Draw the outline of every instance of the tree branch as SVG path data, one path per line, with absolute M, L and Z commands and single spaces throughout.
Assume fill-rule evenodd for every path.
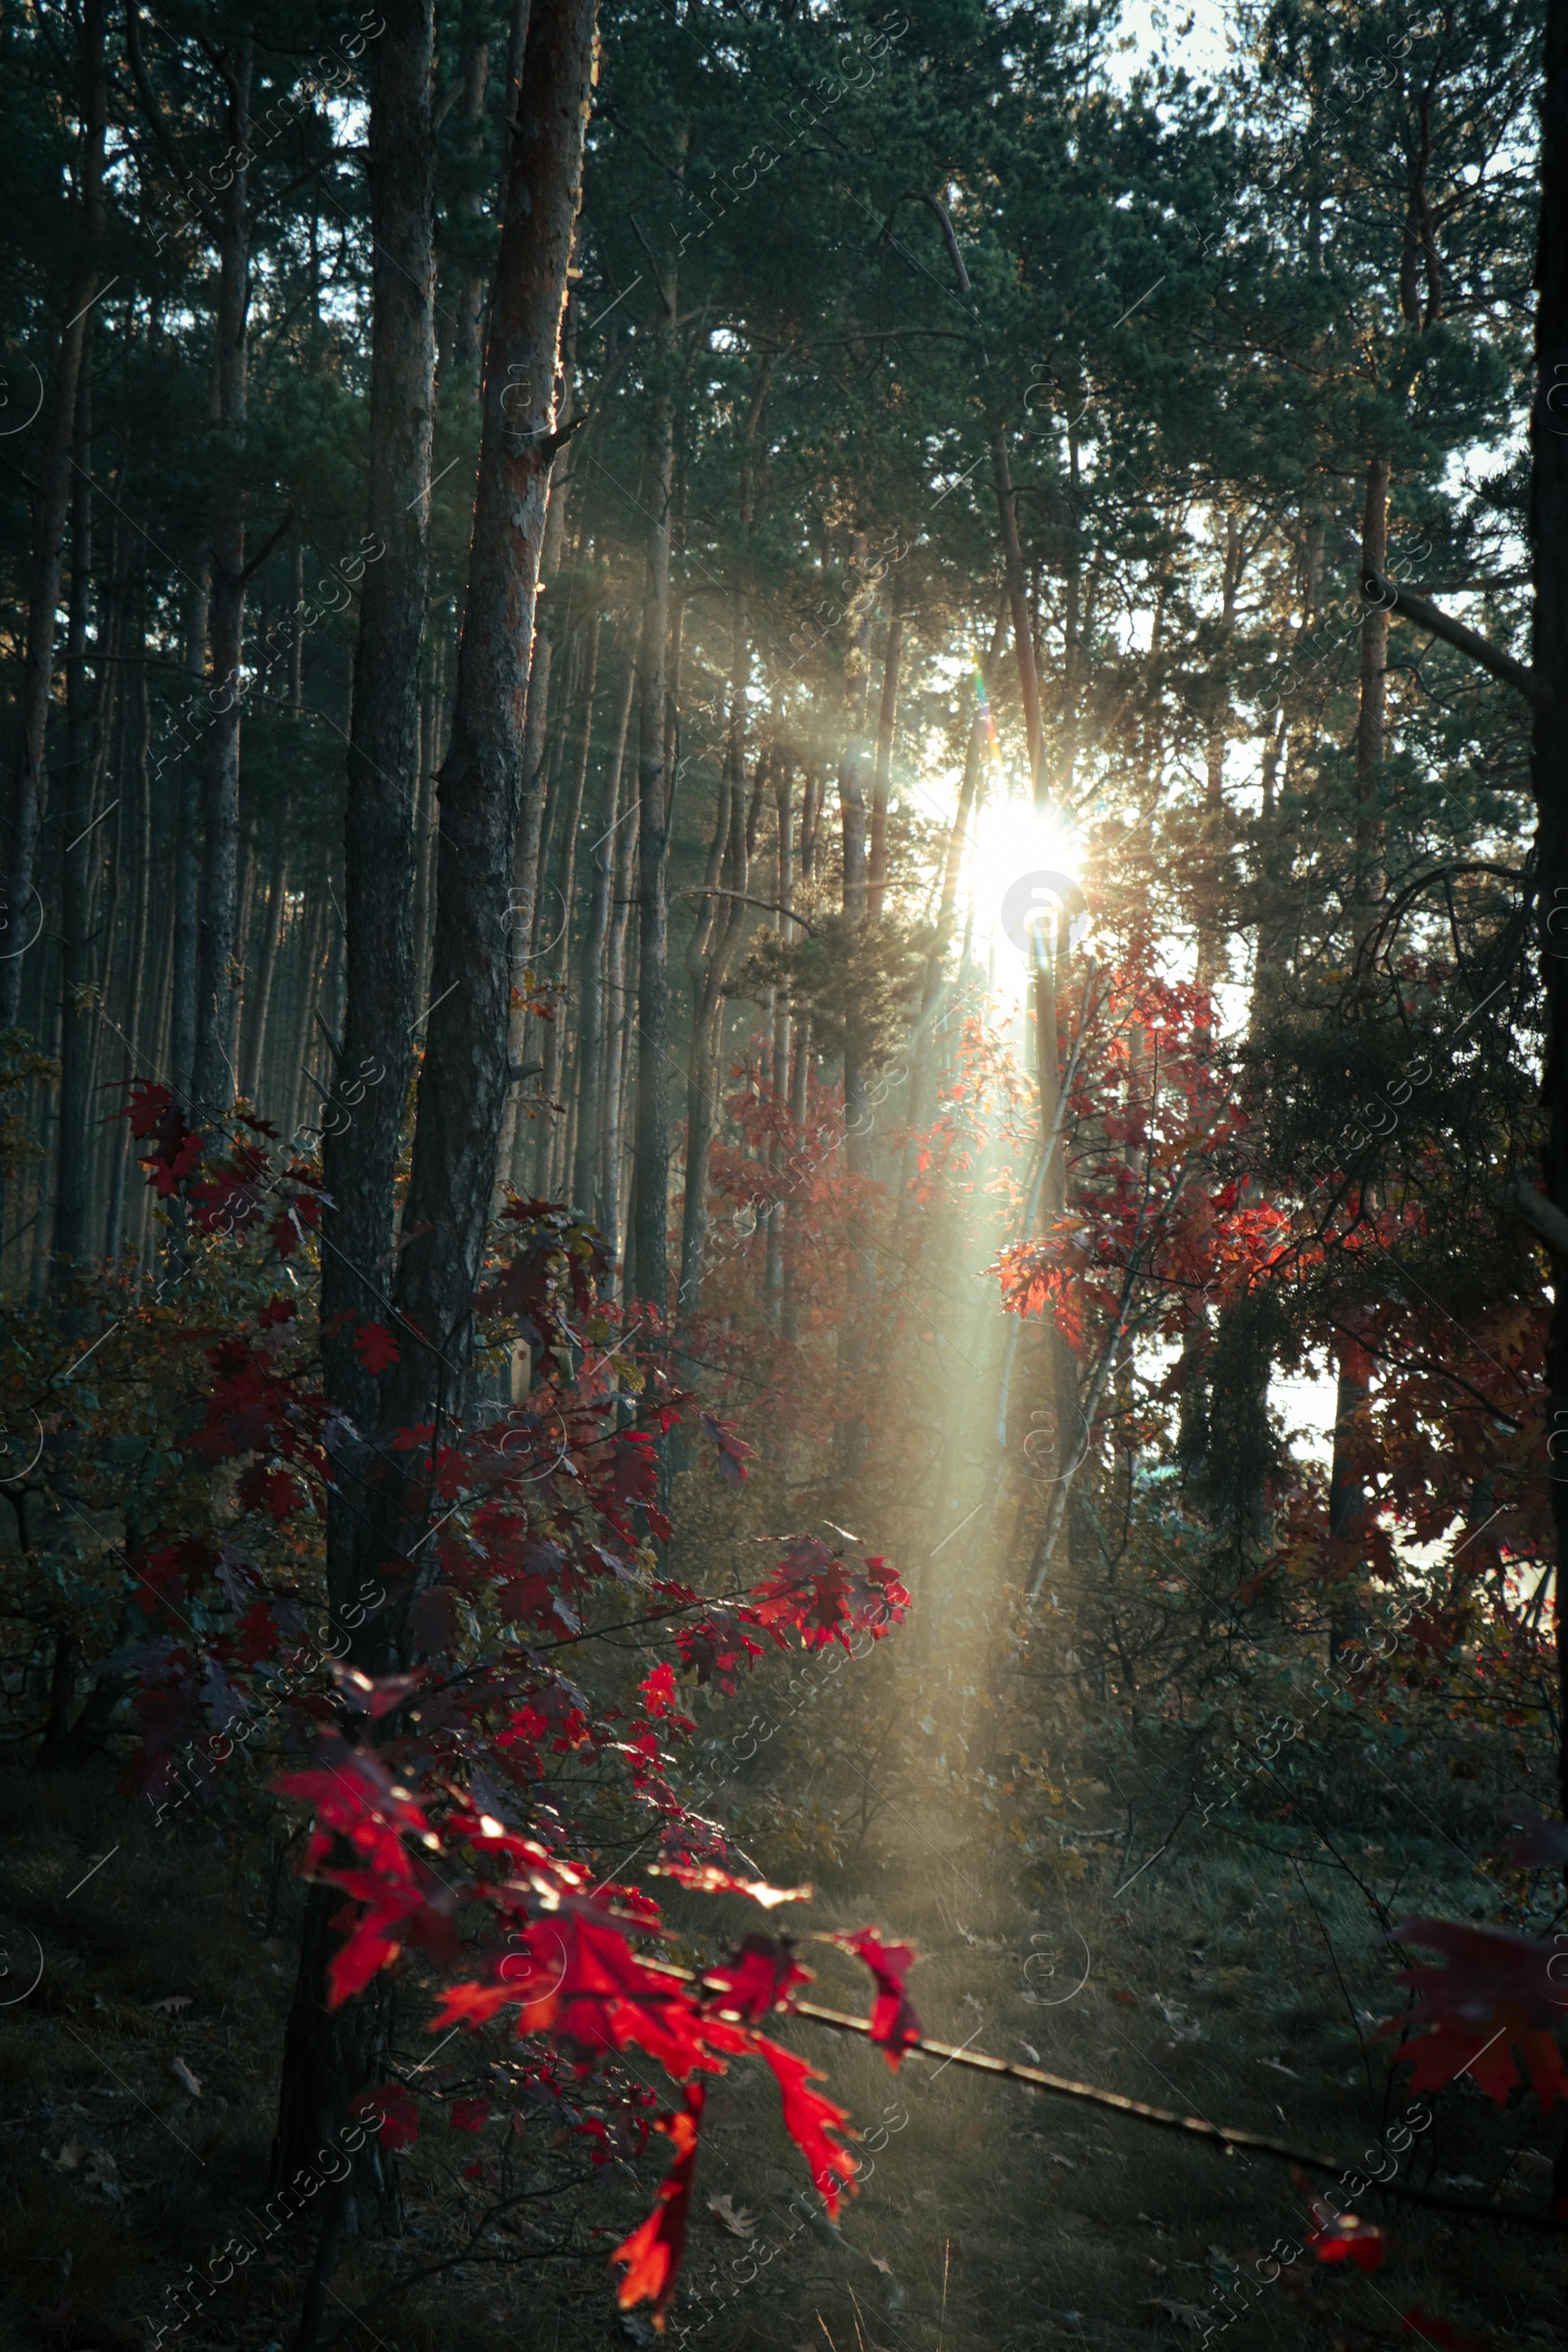
M 137 97 L 159 149 L 209 234 L 216 242 L 222 237 L 222 224 L 216 211 L 199 191 L 201 183 L 183 160 L 147 74 L 141 52 L 136 0 L 125 0 L 126 54 Z
M 1365 600 L 1408 620 L 1462 653 L 1484 669 L 1524 696 L 1537 710 L 1551 711 L 1558 707 L 1550 687 L 1531 669 L 1427 600 L 1401 588 L 1372 570 L 1361 579 L 1361 593 Z
M 717 897 L 736 900 L 759 908 L 784 915 L 801 924 L 810 937 L 817 936 L 813 926 L 797 910 L 773 901 L 753 897 L 748 894 L 712 886 L 694 886 L 680 895 L 698 897 Z
M 1535 1235 L 1547 1246 L 1558 1259 L 1568 1261 L 1568 1215 L 1523 1177 L 1514 1176 L 1500 1194 L 1501 1203 L 1530 1226 Z
M 1027 2066 L 923 2036 L 908 2046 L 940 2061 L 1020 2082 L 1029 2088 L 1055 2093 L 1161 2129 L 1204 2139 L 1225 2152 L 1263 2156 L 1326 2176 L 1354 2174 L 1357 2168 L 1250 2132 L 1221 2126 Z M 1392 2180 L 1375 2183 L 1383 2194 L 1412 2203 L 1541 2230 L 1562 2231 L 1564 2224 L 1552 2215 L 1422 2190 Z M 787 2011 L 841 2032 L 869 2036 L 871 2022 L 800 2000 Z M 679 1973 L 662 1960 L 653 1964 L 668 1975 Z

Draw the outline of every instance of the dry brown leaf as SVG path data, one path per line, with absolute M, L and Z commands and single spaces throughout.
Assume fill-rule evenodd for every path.
M 1212 2315 L 1206 2309 L 1168 2298 L 1147 2298 L 1143 2307 L 1157 2309 L 1173 2320 L 1177 2320 L 1194 2328 L 1200 2328 L 1210 2322 Z
M 199 2098 L 202 2094 L 202 2080 L 195 2075 L 182 2058 L 177 2056 L 172 2060 L 171 2072 L 192 2097 Z
M 712 2195 L 708 2199 L 709 2209 L 722 2227 L 732 2234 L 744 2239 L 754 2235 L 759 2226 L 758 2218 L 735 2206 L 730 2195 L 725 2192 Z
M 149 2008 L 153 2013 L 173 2014 L 192 2006 L 192 1996 L 174 1995 L 161 1998 L 150 2003 Z

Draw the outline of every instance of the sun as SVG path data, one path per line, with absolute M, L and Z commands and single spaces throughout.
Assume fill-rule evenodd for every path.
M 970 867 L 977 930 L 1007 940 L 1028 959 L 1031 940 L 1062 905 L 1075 919 L 1083 906 L 1077 879 L 1084 846 L 1075 828 L 1055 812 L 1037 810 L 1021 797 L 993 800 L 982 808 L 975 829 Z

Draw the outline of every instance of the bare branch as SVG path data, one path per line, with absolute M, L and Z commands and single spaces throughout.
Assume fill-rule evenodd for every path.
M 1556 709 L 1556 699 L 1549 687 L 1534 671 L 1427 600 L 1402 589 L 1376 572 L 1368 571 L 1361 580 L 1361 593 L 1367 601 L 1410 621 L 1454 648 L 1526 698 L 1539 710 L 1549 711 Z

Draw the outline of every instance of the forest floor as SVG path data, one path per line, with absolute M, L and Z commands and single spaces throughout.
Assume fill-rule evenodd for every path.
M 1281 2164 L 1234 2160 L 1139 2124 L 915 2057 L 895 2074 L 870 2050 L 797 2022 L 782 2034 L 819 2066 L 867 2137 L 863 2190 L 828 2225 L 778 2124 L 772 2084 L 736 2072 L 710 2096 L 697 2226 L 668 2340 L 713 2352 L 964 2352 L 965 2347 L 1197 2345 L 1216 2318 L 1233 2344 L 1345 2348 L 1415 2339 L 1400 2324 L 1413 2305 L 1507 2346 L 1560 2343 L 1564 2260 L 1537 2234 L 1367 2200 L 1368 2217 L 1391 2228 L 1390 2259 L 1372 2276 L 1299 2257 L 1226 2328 L 1226 2285 L 1272 2247 L 1283 2261 L 1310 2226 L 1304 2194 Z M 315 2235 L 309 2217 L 260 2243 L 277 2058 L 292 1981 L 296 1884 L 279 1876 L 270 1935 L 266 1885 L 240 1883 L 199 1822 L 149 1820 L 93 1775 L 51 1777 L 18 1769 L 0 1775 L 7 1998 L 0 2008 L 0 2122 L 10 2153 L 0 2213 L 0 2342 L 24 2352 L 138 2352 L 156 2337 L 166 2290 L 233 2238 L 258 2248 L 197 2317 L 163 2338 L 196 2352 L 286 2347 Z M 1356 2162 L 1411 2102 L 1371 2024 L 1391 2007 L 1389 1962 L 1356 1886 L 1337 1867 L 1297 1876 L 1262 1845 L 1213 1837 L 1155 1860 L 1117 1900 L 1108 1864 L 1048 1897 L 1015 1891 L 1015 1866 L 937 1797 L 891 1821 L 880 1855 L 823 1888 L 811 1915 L 845 1926 L 869 1916 L 924 1952 L 912 1985 L 927 2033 Z M 654 2341 L 643 2320 L 617 2321 L 601 2258 L 453 2269 L 350 2321 L 387 2272 L 388 2248 L 350 2249 L 331 2305 L 344 2343 L 411 2352 Z M 1549 2137 L 1528 2100 L 1502 2113 L 1464 2082 L 1433 2101 L 1438 2121 L 1412 2141 L 1401 2179 L 1543 2207 Z M 1469 1913 L 1474 1878 L 1443 1844 L 1391 1846 L 1354 1846 L 1356 1872 L 1410 1912 Z M 457 2155 L 436 2135 L 408 2159 L 410 2230 L 398 2265 L 451 2248 L 476 2141 L 460 2132 Z M 652 2162 L 590 2208 L 603 2251 L 646 2208 Z M 851 2008 L 864 1998 L 848 1963 L 830 1950 L 818 1965 L 818 1997 Z

